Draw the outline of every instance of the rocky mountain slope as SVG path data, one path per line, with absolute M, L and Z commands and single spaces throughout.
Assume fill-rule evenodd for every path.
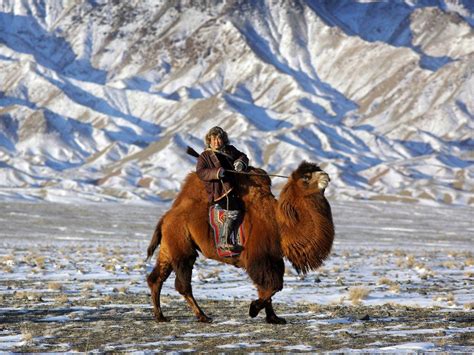
M 120 1 L 90 0 L 82 2 L 33 0 L 0 2 L 0 199 L 27 198 L 66 201 L 77 200 L 161 200 L 173 197 L 187 173 L 194 168 L 195 159 L 185 154 L 185 146 L 203 149 L 202 137 L 209 128 L 218 124 L 229 132 L 233 143 L 248 154 L 253 164 L 273 173 L 288 174 L 303 160 L 318 161 L 333 179 L 327 194 L 334 199 L 362 198 L 433 203 L 473 204 L 474 120 L 474 4 L 469 0 L 414 0 L 382 2 L 362 1 L 261 0 L 253 2 L 233 0 L 179 1 Z M 274 179 L 275 193 L 285 181 Z

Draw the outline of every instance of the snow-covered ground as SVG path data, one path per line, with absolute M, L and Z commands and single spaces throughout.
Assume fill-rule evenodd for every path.
M 283 344 L 244 334 L 223 336 L 221 328 L 250 327 L 249 331 L 256 331 L 257 327 L 270 331 L 261 318 L 251 320 L 244 306 L 257 295 L 254 288 L 243 270 L 199 258 L 193 272 L 193 288 L 196 298 L 217 315 L 212 328 L 197 324 L 188 306 L 177 298 L 172 275 L 164 287 L 164 312 L 173 318 L 173 330 L 179 338 L 156 341 L 165 330 L 154 325 L 145 278 L 153 263 L 144 264 L 146 249 L 157 219 L 169 205 L 70 204 L 1 202 L 0 207 L 0 266 L 2 270 L 0 274 L 0 350 L 28 351 L 178 349 L 204 349 L 195 344 L 222 337 L 221 344 L 206 345 L 208 351 L 239 349 L 258 351 L 273 346 L 273 351 L 324 350 L 317 341 L 346 333 L 378 338 L 378 343 L 341 342 L 339 346 L 327 343 L 327 349 L 380 351 L 407 350 L 444 350 L 473 351 L 473 327 L 465 325 L 473 320 L 474 296 L 474 227 L 471 208 L 461 207 L 452 208 L 375 202 L 332 202 L 337 234 L 332 256 L 322 268 L 302 278 L 287 264 L 284 289 L 274 297 L 276 311 L 290 322 L 281 329 L 317 329 L 319 333 L 312 339 L 286 339 Z M 99 340 L 90 335 L 92 347 L 86 348 L 81 335 L 74 341 L 64 343 L 64 332 L 75 324 L 79 331 L 100 326 L 108 318 L 103 312 L 117 315 L 127 311 L 127 318 L 138 324 L 136 329 L 154 327 L 154 334 L 145 334 L 119 342 L 106 332 Z M 367 312 L 364 329 L 354 313 Z M 445 323 L 429 323 L 437 316 Z M 219 313 L 220 306 L 234 311 Z M 385 325 L 380 328 L 372 328 L 381 322 Z M 16 325 L 10 323 L 15 316 L 18 321 Z M 79 327 L 85 319 L 88 324 Z M 417 311 L 421 321 L 416 321 Z

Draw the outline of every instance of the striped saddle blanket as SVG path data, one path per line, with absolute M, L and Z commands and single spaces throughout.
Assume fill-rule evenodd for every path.
M 217 205 L 212 205 L 209 209 L 209 221 L 212 228 L 213 237 L 215 242 L 217 252 L 220 257 L 231 257 L 236 256 L 241 253 L 229 250 L 222 250 L 218 248 L 220 239 L 224 232 L 225 210 L 221 208 Z M 245 242 L 245 238 L 243 230 L 243 223 L 236 223 L 230 237 L 233 244 L 244 246 Z

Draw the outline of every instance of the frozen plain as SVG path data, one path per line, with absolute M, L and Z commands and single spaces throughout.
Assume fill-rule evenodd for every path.
M 210 324 L 197 323 L 187 305 L 174 290 L 173 276 L 166 282 L 163 292 L 164 313 L 173 319 L 169 324 L 158 324 L 153 321 L 145 277 L 153 262 L 145 263 L 146 249 L 157 219 L 169 204 L 76 204 L 0 202 L 0 268 L 0 351 L 244 351 L 249 352 L 360 351 L 369 352 L 392 351 L 474 351 L 474 257 L 474 228 L 472 208 L 369 202 L 331 201 L 337 232 L 332 256 L 322 268 L 302 278 L 287 264 L 284 289 L 274 297 L 276 312 L 288 320 L 285 326 L 266 325 L 262 316 L 252 319 L 248 317 L 248 301 L 256 297 L 254 288 L 243 270 L 199 258 L 194 269 L 193 280 L 194 293 L 203 308 L 215 321 Z

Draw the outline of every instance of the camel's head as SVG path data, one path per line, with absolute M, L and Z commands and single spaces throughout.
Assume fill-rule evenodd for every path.
M 325 172 L 316 164 L 311 163 L 303 161 L 297 169 L 297 170 L 292 173 L 291 178 L 301 187 L 309 192 L 324 191 L 328 185 L 330 180 L 329 175 Z

